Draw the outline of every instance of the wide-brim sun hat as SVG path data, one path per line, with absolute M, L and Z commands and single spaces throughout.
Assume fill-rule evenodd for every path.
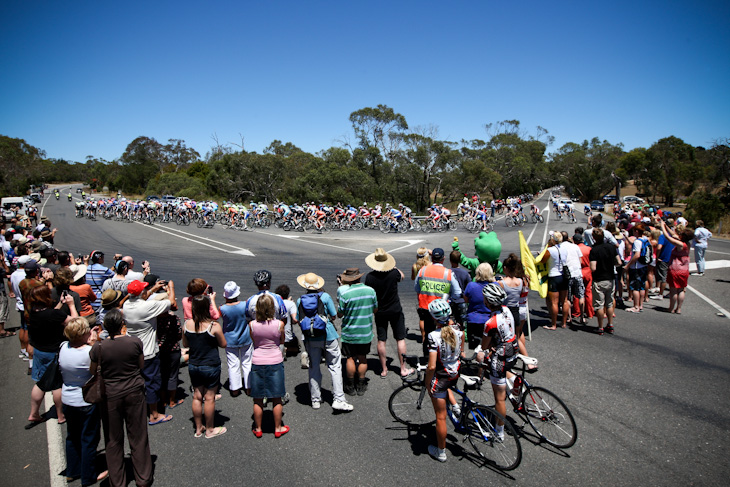
M 345 284 L 353 283 L 360 279 L 364 274 L 360 272 L 359 268 L 347 268 L 343 273 L 339 275 L 339 277 L 342 283 Z
M 123 294 L 120 290 L 106 289 L 102 294 L 102 299 L 101 304 L 104 309 L 110 309 L 122 299 Z
M 323 278 L 314 273 L 308 273 L 297 276 L 297 283 L 305 289 L 310 290 L 319 290 L 324 286 L 325 282 Z
M 382 248 L 377 248 L 374 253 L 368 255 L 365 260 L 367 266 L 376 271 L 380 271 L 384 272 L 392 269 L 396 266 L 396 262 L 393 256 L 389 254 Z
M 87 266 L 85 265 L 78 265 L 74 272 L 73 281 L 74 282 L 78 281 L 80 279 L 86 275 L 87 270 Z

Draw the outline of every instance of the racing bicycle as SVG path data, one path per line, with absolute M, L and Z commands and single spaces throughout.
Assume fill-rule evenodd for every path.
M 512 470 L 518 467 L 521 461 L 522 451 L 519 438 L 511 423 L 491 407 L 477 403 L 468 397 L 467 393 L 454 386 L 450 389 L 461 398 L 461 412 L 455 416 L 450 406 L 446 411 L 457 433 L 463 435 L 463 441 L 468 440 L 475 452 L 486 462 L 503 471 Z M 406 362 L 417 370 L 416 374 L 403 378 L 403 384 L 391 394 L 388 403 L 389 412 L 395 420 L 410 427 L 419 427 L 434 424 L 436 420 L 424 376 L 426 365 L 420 365 L 416 355 L 403 355 Z M 468 387 L 475 384 L 480 378 L 462 375 L 460 377 Z M 498 435 L 496 429 L 498 422 L 503 422 L 504 430 L 502 437 Z M 473 360 L 461 359 L 468 364 Z

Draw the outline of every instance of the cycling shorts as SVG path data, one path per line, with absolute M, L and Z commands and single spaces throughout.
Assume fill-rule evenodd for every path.
M 448 390 L 457 383 L 459 376 L 452 377 L 445 374 L 441 374 L 437 371 L 433 377 L 429 389 L 431 396 L 435 398 L 446 399 L 448 396 Z

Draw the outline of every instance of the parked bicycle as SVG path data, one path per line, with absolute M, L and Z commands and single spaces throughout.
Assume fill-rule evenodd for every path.
M 477 403 L 468 397 L 467 393 L 455 386 L 450 389 L 461 398 L 461 412 L 455 417 L 450 407 L 447 412 L 456 432 L 463 435 L 463 441 L 468 440 L 475 452 L 488 463 L 503 471 L 515 469 L 521 462 L 522 450 L 518 435 L 510 423 L 491 407 Z M 389 412 L 395 420 L 410 427 L 420 427 L 435 423 L 435 415 L 425 381 L 425 365 L 420 365 L 417 355 L 404 355 L 404 359 L 411 367 L 415 367 L 417 372 L 403 379 L 403 384 L 391 394 L 388 403 Z M 478 377 L 460 375 L 467 387 L 477 383 Z M 503 437 L 498 436 L 496 428 L 499 421 L 504 425 Z M 473 361 L 461 359 L 464 363 L 469 364 Z
M 571 412 L 564 402 L 554 393 L 542 387 L 532 385 L 525 378 L 525 374 L 533 374 L 538 369 L 528 369 L 527 365 L 536 366 L 538 362 L 535 358 L 518 354 L 517 359 L 522 363 L 522 367 L 513 367 L 511 372 L 512 378 L 508 373 L 508 398 L 513 406 L 513 411 L 532 427 L 539 436 L 547 443 L 558 448 L 568 448 L 574 445 L 577 440 L 577 427 Z M 493 393 L 488 377 L 477 379 L 473 389 L 470 393 L 474 401 L 484 404 L 493 404 Z

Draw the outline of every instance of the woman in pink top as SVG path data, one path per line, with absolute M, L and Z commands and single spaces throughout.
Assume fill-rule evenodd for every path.
M 279 347 L 284 341 L 284 322 L 274 319 L 275 307 L 273 298 L 267 294 L 262 294 L 256 302 L 256 320 L 249 323 L 251 337 L 253 342 L 252 369 L 250 375 L 251 396 L 254 402 L 254 418 L 255 426 L 252 431 L 257 438 L 261 438 L 263 434 L 261 427 L 263 414 L 263 404 L 264 398 L 268 398 L 273 404 L 273 411 L 275 427 L 274 435 L 277 439 L 289 431 L 289 427 L 282 425 L 282 398 L 285 394 L 283 356 Z
M 186 297 L 182 299 L 182 303 L 184 318 L 184 320 L 188 320 L 192 319 L 192 298 L 198 295 L 208 294 L 211 303 L 210 308 L 210 315 L 213 320 L 219 320 L 221 316 L 218 308 L 215 302 L 216 293 L 212 291 L 212 289 L 202 278 L 194 278 L 188 284 L 186 290 L 190 297 Z

